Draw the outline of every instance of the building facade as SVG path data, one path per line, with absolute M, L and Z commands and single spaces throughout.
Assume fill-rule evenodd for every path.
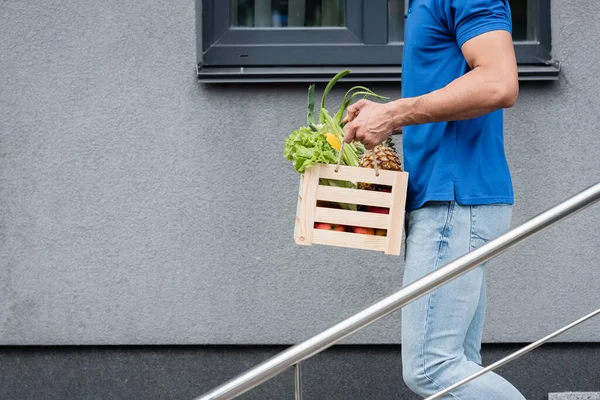
M 257 12 L 265 3 L 239 1 L 230 20 L 249 29 L 298 24 L 327 24 L 337 28 L 318 40 L 356 41 L 356 49 L 372 43 L 372 53 L 325 52 L 318 46 L 304 51 L 315 52 L 311 64 L 286 52 L 296 37 L 231 33 L 229 46 L 215 46 L 220 38 L 213 38 L 221 3 L 183 2 L 60 0 L 49 2 L 3 2 L 0 17 L 0 210 L 0 399 L 76 399 L 195 398 L 284 349 L 309 338 L 402 288 L 403 258 L 326 246 L 300 247 L 294 243 L 293 232 L 299 176 L 283 157 L 283 140 L 306 120 L 306 88 L 313 77 L 320 95 L 331 72 L 349 66 L 372 90 L 395 99 L 400 93 L 398 54 L 402 25 L 389 15 L 402 12 L 403 2 L 390 1 L 385 29 L 369 28 L 380 14 L 369 8 L 326 8 L 327 2 L 306 2 L 300 22 L 285 17 L 298 2 L 286 1 L 286 8 Z M 541 0 L 515 6 L 521 77 L 520 97 L 515 107 L 505 113 L 506 149 L 515 188 L 514 227 L 600 181 L 600 96 L 597 88 L 600 83 L 600 3 L 595 0 Z M 600 209 L 597 205 L 547 230 L 490 262 L 488 270 L 488 308 L 483 350 L 486 365 L 599 308 Z M 371 399 L 414 398 L 402 382 L 399 312 L 383 319 L 305 363 L 303 375 L 307 399 Z M 600 319 L 595 318 L 499 371 L 530 399 L 545 399 L 549 392 L 600 391 Z M 287 372 L 241 397 L 249 399 L 280 399 L 293 397 L 293 375 Z M 329 104 L 338 105 L 351 82 L 341 83 L 330 95 Z M 269 64 L 280 57 L 296 70 L 291 78 Z M 363 36 L 352 40 L 343 28 L 354 23 Z M 548 32 L 548 43 L 540 44 L 535 32 Z M 362 54 L 356 66 L 349 64 L 351 54 Z M 249 80 L 243 70 L 261 73 Z M 390 42 L 376 43 L 383 31 Z M 373 56 L 376 66 L 364 61 Z

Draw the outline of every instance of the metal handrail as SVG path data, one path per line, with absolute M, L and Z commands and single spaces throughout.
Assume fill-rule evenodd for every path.
M 284 351 L 211 391 L 194 400 L 227 400 L 238 396 L 274 377 L 291 367 L 326 349 L 350 335 L 435 289 L 473 269 L 559 221 L 594 204 L 600 200 L 600 182 L 533 218 L 516 228 L 474 250 L 416 281 L 371 306 L 313 337 Z

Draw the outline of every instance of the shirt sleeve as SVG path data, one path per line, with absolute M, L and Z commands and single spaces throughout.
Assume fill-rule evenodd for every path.
M 447 10 L 448 26 L 453 32 L 460 47 L 469 40 L 481 34 L 496 30 L 505 30 L 512 34 L 512 23 L 510 6 L 507 0 L 446 0 L 445 2 L 451 8 Z

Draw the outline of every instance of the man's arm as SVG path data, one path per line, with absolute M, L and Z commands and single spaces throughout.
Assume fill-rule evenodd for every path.
M 395 122 L 400 127 L 415 124 L 476 118 L 500 108 L 511 108 L 515 103 L 518 96 L 518 76 L 517 67 L 511 35 L 506 31 L 492 31 L 476 37 L 466 42 L 462 47 L 462 51 L 468 64 L 472 70 L 443 88 L 426 95 L 410 99 L 404 102 L 399 101 L 392 110 Z
M 512 39 L 510 32 L 499 30 L 485 33 L 465 42 L 462 48 L 463 55 L 472 70 L 441 89 L 419 97 L 404 98 L 385 104 L 379 104 L 364 100 L 351 105 L 347 111 L 345 133 L 345 141 L 350 142 L 354 140 L 362 141 L 369 149 L 382 142 L 391 132 L 400 130 L 403 126 L 436 122 L 470 119 L 478 117 L 501 108 L 508 108 L 514 105 L 518 96 L 518 74 Z

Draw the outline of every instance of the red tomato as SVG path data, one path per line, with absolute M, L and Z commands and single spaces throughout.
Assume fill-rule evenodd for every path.
M 332 224 L 326 223 L 324 223 L 316 222 L 314 226 L 316 228 L 314 229 L 332 230 L 333 228 Z
M 352 231 L 355 233 L 359 234 L 374 235 L 375 233 L 374 228 L 360 227 L 352 227 Z
M 389 208 L 378 207 L 372 206 L 368 206 L 367 208 L 367 212 L 377 213 L 382 214 L 389 214 Z

